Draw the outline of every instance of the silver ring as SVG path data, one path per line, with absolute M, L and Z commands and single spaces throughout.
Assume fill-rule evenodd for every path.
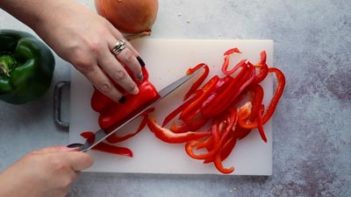
M 121 51 L 125 49 L 126 48 L 125 44 L 126 45 L 125 41 L 121 40 L 117 40 L 116 44 L 115 45 L 112 50 L 112 53 L 116 55 L 118 55 Z

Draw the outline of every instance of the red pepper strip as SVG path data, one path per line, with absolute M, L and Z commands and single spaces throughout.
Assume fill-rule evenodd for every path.
M 246 64 L 246 61 L 248 60 L 244 59 L 239 62 L 230 70 L 228 70 L 229 58 L 230 57 L 226 58 L 224 63 L 222 67 L 222 72 L 226 75 L 231 75 L 241 67 Z
M 262 124 L 264 125 L 271 117 L 274 112 L 277 105 L 281 97 L 285 87 L 285 78 L 284 74 L 278 69 L 273 67 L 271 68 L 269 68 L 269 73 L 275 73 L 278 81 L 278 84 L 274 94 L 266 112 L 263 116 L 262 119 Z M 249 129 L 256 128 L 258 127 L 257 122 L 258 121 L 253 121 L 241 119 L 239 119 L 239 124 L 241 127 Z M 240 117 L 240 112 L 239 115 Z
M 219 154 L 220 152 L 222 160 L 224 160 L 227 158 L 234 147 L 236 143 L 236 137 L 235 139 L 234 135 L 230 135 L 233 131 L 234 130 L 235 130 L 238 118 L 237 114 L 236 109 L 231 109 L 230 116 L 229 121 L 228 119 L 229 124 L 227 126 L 226 131 L 228 131 L 228 133 L 224 133 L 221 140 L 221 144 Z M 208 158 L 203 162 L 206 163 L 213 162 L 215 157 L 213 156 L 212 156 Z M 233 121 L 234 119 L 234 123 Z
M 251 84 L 254 79 L 255 75 L 254 74 L 254 67 L 250 66 L 246 67 L 244 67 L 244 68 L 234 80 L 229 84 L 227 88 L 211 102 L 206 106 L 202 109 L 204 116 L 209 117 L 216 117 L 229 107 L 236 98 L 239 95 Z
M 236 144 L 237 140 L 233 135 L 223 146 L 223 148 L 221 152 L 221 158 L 223 162 L 230 154 L 234 148 Z
M 236 138 L 233 136 L 231 136 L 224 144 L 221 151 L 221 158 L 223 162 L 230 154 L 234 148 L 236 144 L 237 138 Z M 208 158 L 202 163 L 207 163 L 214 162 L 214 159 L 212 158 Z
M 260 108 L 257 119 L 258 130 L 261 137 L 263 141 L 267 143 L 267 139 L 265 134 L 264 129 L 262 122 L 262 115 L 264 111 L 263 106 L 261 106 L 261 110 Z
M 197 110 L 196 112 L 189 117 L 186 118 L 188 119 L 180 120 L 176 121 L 171 127 L 170 129 L 174 132 L 176 133 L 180 133 L 185 132 L 190 130 L 194 131 L 199 129 L 208 122 L 209 119 L 206 117 L 204 117 L 200 110 Z
M 107 141 L 110 143 L 116 143 L 124 141 L 134 136 L 140 132 L 146 125 L 147 124 L 147 120 L 145 116 L 144 116 L 139 126 L 136 131 L 135 131 L 131 133 L 129 133 L 123 136 L 113 135 L 107 138 Z
M 133 153 L 132 152 L 129 148 L 123 147 L 115 146 L 102 142 L 98 143 L 93 149 L 99 151 L 115 154 L 131 157 L 133 157 Z M 81 133 L 81 136 L 88 140 L 90 139 L 91 141 L 94 137 L 94 133 L 89 131 Z
M 217 154 L 215 157 L 214 163 L 216 168 L 217 168 L 217 170 L 224 174 L 229 174 L 233 172 L 234 171 L 234 167 L 225 168 L 222 163 L 221 154 Z
M 213 101 L 213 99 L 217 97 L 219 95 L 223 93 L 232 82 L 234 80 L 233 77 L 229 76 L 225 76 L 224 78 L 220 78 L 216 85 L 215 89 L 203 103 L 200 109 L 206 106 Z
M 236 71 L 241 65 L 245 63 L 246 60 L 243 60 L 239 62 L 235 67 L 234 65 L 234 68 L 230 70 L 228 70 L 230 56 L 235 53 L 241 53 L 239 49 L 237 48 L 233 48 L 228 50 L 224 53 L 224 60 L 221 70 L 222 68 L 222 72 L 226 75 L 230 75 Z
M 197 91 L 196 91 L 194 96 L 170 113 L 164 120 L 162 124 L 163 127 L 179 113 L 182 112 L 180 119 L 185 119 L 184 117 L 184 113 L 186 113 L 190 111 L 191 110 L 196 109 L 200 106 L 197 105 L 201 105 L 203 101 L 210 92 L 214 89 L 216 84 L 219 80 L 219 76 L 215 76 L 209 80 L 204 86 L 204 87 Z M 194 129 L 188 128 L 180 129 L 179 125 L 173 125 L 171 130 L 177 133 L 180 132 L 184 132 L 187 130 L 196 130 L 199 128 L 197 127 Z M 198 125 L 195 121 L 194 123 L 192 120 L 193 124 L 194 125 Z M 193 116 L 191 117 L 195 117 L 197 116 Z M 202 121 L 200 122 L 205 122 L 203 121 Z
M 168 143 L 184 143 L 193 140 L 199 139 L 210 135 L 210 133 L 208 132 L 200 132 L 190 131 L 182 133 L 175 133 L 170 130 L 166 128 L 161 127 L 159 124 L 157 124 L 155 120 L 151 118 L 148 118 L 147 124 L 149 128 L 155 135 L 157 137 L 161 140 Z
M 221 122 L 220 123 L 218 119 L 212 126 L 211 133 L 212 133 L 214 148 L 208 152 L 207 153 L 198 155 L 193 152 L 193 149 L 196 148 L 197 150 L 196 146 L 199 145 L 199 141 L 194 141 L 187 144 L 186 145 L 186 151 L 189 156 L 195 159 L 207 159 L 212 157 L 220 150 L 222 145 L 224 144 L 228 137 L 231 131 L 233 126 L 236 124 L 237 120 L 237 114 L 235 110 L 231 110 L 229 114 L 227 115 L 229 116 L 226 121 Z M 221 135 L 221 130 L 224 130 Z M 224 129 L 224 124 L 226 124 Z
M 225 174 L 229 174 L 233 172 L 234 171 L 234 167 L 225 168 L 222 163 L 224 159 L 222 159 L 222 152 L 224 151 L 223 147 L 220 147 L 220 150 L 216 152 L 215 156 L 214 157 L 214 162 L 215 166 L 221 173 Z M 227 131 L 232 131 L 232 128 L 236 126 L 235 125 L 237 121 L 237 115 L 236 111 L 232 110 L 231 113 L 231 118 L 235 117 L 235 122 L 231 122 L 233 124 L 228 124 L 226 130 Z M 225 133 L 222 137 L 222 139 L 224 139 L 228 140 L 228 136 L 226 136 Z M 232 149 L 231 150 L 227 150 L 227 151 L 231 151 Z M 222 143 L 223 145 L 223 140 Z M 233 121 L 233 119 L 231 120 Z
M 237 127 L 234 133 L 235 138 L 236 138 L 240 140 L 246 137 L 251 131 L 251 129 L 246 129 L 241 127 Z
M 195 100 L 182 111 L 179 118 L 183 120 L 188 118 L 185 117 L 189 117 L 193 115 L 195 111 L 197 111 L 204 102 L 216 88 L 219 80 L 219 76 L 215 76 L 209 80 L 204 86 L 201 90 L 201 92 L 202 94 Z
M 202 93 L 201 91 L 197 91 L 194 96 L 189 99 L 184 103 L 178 107 L 169 114 L 166 117 L 163 121 L 162 126 L 163 128 L 166 125 L 173 119 L 182 111 L 196 100 Z
M 252 107 L 251 111 L 250 120 L 254 120 L 256 119 L 258 114 L 261 109 L 264 95 L 264 91 L 261 85 L 255 84 L 251 89 L 253 95 L 252 98 Z
M 120 103 L 115 103 L 111 106 L 105 111 L 101 112 L 99 119 L 99 124 L 102 129 L 109 130 L 110 128 L 114 128 L 118 126 L 120 122 L 130 117 L 134 114 L 141 108 L 146 105 L 158 98 L 159 96 L 154 86 L 148 81 L 144 81 L 139 87 L 139 93 L 136 95 L 126 95 L 126 102 L 122 104 Z
M 213 149 L 214 145 L 214 143 L 213 136 L 212 138 L 211 136 L 207 138 L 202 140 L 203 141 L 199 141 L 199 142 L 196 146 L 196 150 L 199 150 L 205 148 L 209 151 Z
M 219 125 L 218 123 L 214 123 L 212 126 L 211 131 L 213 142 L 215 145 L 215 147 L 210 151 L 206 153 L 202 154 L 195 154 L 193 150 L 193 149 L 197 149 L 196 146 L 199 145 L 199 141 L 194 140 L 189 142 L 185 145 L 185 149 L 187 154 L 194 159 L 199 159 L 197 160 L 206 159 L 214 155 L 220 146 L 220 140 Z
M 239 49 L 237 48 L 230 48 L 232 49 L 228 49 L 224 54 L 224 56 L 226 56 L 230 55 L 234 53 L 241 53 Z
M 255 82 L 253 83 L 259 83 L 265 79 L 268 73 L 268 65 L 266 63 L 266 52 L 264 51 L 263 50 L 260 54 L 260 60 L 258 64 L 254 66 L 259 69 L 260 72 L 257 74 L 255 78 Z
M 95 136 L 93 132 L 89 131 L 85 131 L 80 134 L 83 138 L 85 138 L 89 143 L 93 143 L 95 139 Z
M 209 68 L 207 64 L 201 63 L 192 68 L 188 69 L 187 74 L 189 75 L 201 68 L 204 68 L 204 73 L 202 73 L 198 80 L 195 81 L 189 90 L 185 95 L 184 100 L 188 99 L 198 88 L 203 82 L 207 77 L 209 73 Z

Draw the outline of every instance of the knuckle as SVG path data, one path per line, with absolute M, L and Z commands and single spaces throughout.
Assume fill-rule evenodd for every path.
M 97 40 L 93 41 L 95 40 L 91 41 L 90 41 L 88 45 L 88 51 L 89 49 L 90 53 L 95 54 L 99 54 L 102 48 L 103 48 L 101 42 Z
M 88 72 L 92 70 L 93 70 L 93 61 L 86 55 L 84 55 L 84 52 L 80 50 L 76 50 L 71 53 L 71 57 L 68 59 L 72 60 L 70 62 L 79 70 L 83 72 Z
M 112 88 L 110 84 L 105 82 L 103 82 L 101 83 L 95 84 L 96 87 L 100 92 L 105 93 L 105 94 L 110 92 L 111 88 Z
M 65 189 L 69 189 L 70 185 L 74 182 L 75 177 L 73 176 L 65 176 L 61 182 L 61 188 L 67 190 Z
M 129 62 L 129 64 L 133 63 L 135 58 L 132 52 L 130 52 L 132 51 L 128 49 L 126 50 L 125 51 L 124 56 L 128 64 Z
M 60 158 L 56 157 L 51 157 L 50 160 L 51 164 L 50 164 L 52 168 L 55 172 L 61 172 L 67 169 L 68 168 L 67 164 L 63 162 Z
M 120 70 L 119 70 L 113 74 L 113 76 L 114 80 L 119 81 L 124 80 L 126 77 L 126 73 L 124 71 Z
M 133 85 L 129 85 L 126 89 L 128 92 L 132 92 L 135 91 L 136 87 L 137 89 L 136 85 L 132 84 Z
M 81 157 L 81 163 L 87 164 L 85 165 L 87 166 L 91 166 L 93 164 L 93 160 L 92 157 L 87 154 L 83 154 Z

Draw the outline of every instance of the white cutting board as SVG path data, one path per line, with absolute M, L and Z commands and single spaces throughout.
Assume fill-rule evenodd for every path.
M 233 61 L 240 59 L 245 58 L 255 63 L 259 60 L 259 55 L 262 50 L 266 50 L 268 65 L 273 66 L 273 42 L 270 40 L 252 40 L 248 41 L 240 40 L 196 40 L 142 39 L 133 42 L 133 44 L 140 53 L 145 62 L 150 74 L 150 80 L 156 87 L 159 90 L 184 75 L 186 70 L 190 67 L 202 62 L 207 63 L 210 67 L 211 71 L 211 75 L 220 73 L 220 69 L 223 61 L 223 52 L 230 48 L 237 47 L 242 51 L 242 55 L 235 55 Z M 94 165 L 86 171 L 100 172 L 143 173 L 184 174 L 218 174 L 213 164 L 203 164 L 201 161 L 192 159 L 186 155 L 183 144 L 174 145 L 165 143 L 156 138 L 148 129 L 144 129 L 141 133 L 125 142 L 118 145 L 129 147 L 134 153 L 133 158 L 121 156 L 94 151 L 88 152 L 94 157 L 95 161 Z M 226 167 L 235 166 L 234 175 L 272 175 L 272 132 L 270 121 L 265 126 L 268 143 L 264 143 L 261 139 L 257 131 L 254 131 L 248 136 L 242 140 L 238 141 L 234 150 L 224 163 Z M 98 126 L 97 122 L 98 114 L 91 110 L 90 101 L 93 89 L 90 83 L 79 73 L 72 68 L 71 85 L 71 103 L 70 142 L 83 142 L 83 139 L 79 135 L 81 131 L 90 130 L 97 130 Z M 171 95 L 166 99 L 157 107 L 159 120 L 178 105 L 188 85 Z M 262 84 L 265 90 L 265 97 L 264 101 L 266 106 L 272 95 L 273 81 L 270 76 Z M 137 123 L 133 121 L 128 128 L 136 127 Z

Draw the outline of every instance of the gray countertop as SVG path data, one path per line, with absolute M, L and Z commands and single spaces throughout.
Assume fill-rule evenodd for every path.
M 71 196 L 243 196 L 351 196 L 351 70 L 351 1 L 347 0 L 332 1 L 328 0 L 291 1 L 273 0 L 265 1 L 223 0 L 219 1 L 209 0 L 161 0 L 158 18 L 153 30 L 153 38 L 192 38 L 211 39 L 215 38 L 260 39 L 270 39 L 275 40 L 274 63 L 285 72 L 287 79 L 286 91 L 273 119 L 274 136 L 273 141 L 273 175 L 269 177 L 237 176 L 199 176 L 175 175 L 118 174 L 84 173 L 71 189 Z M 45 146 L 68 143 L 68 134 L 56 127 L 52 117 L 52 89 L 45 97 L 38 101 L 19 107 L 0 102 L 0 169 L 4 169 L 22 155 L 33 149 Z M 0 28 L 31 30 L 0 9 Z M 70 65 L 57 57 L 57 67 L 55 73 L 55 82 L 68 79 Z M 92 8 L 94 3 L 81 0 Z

